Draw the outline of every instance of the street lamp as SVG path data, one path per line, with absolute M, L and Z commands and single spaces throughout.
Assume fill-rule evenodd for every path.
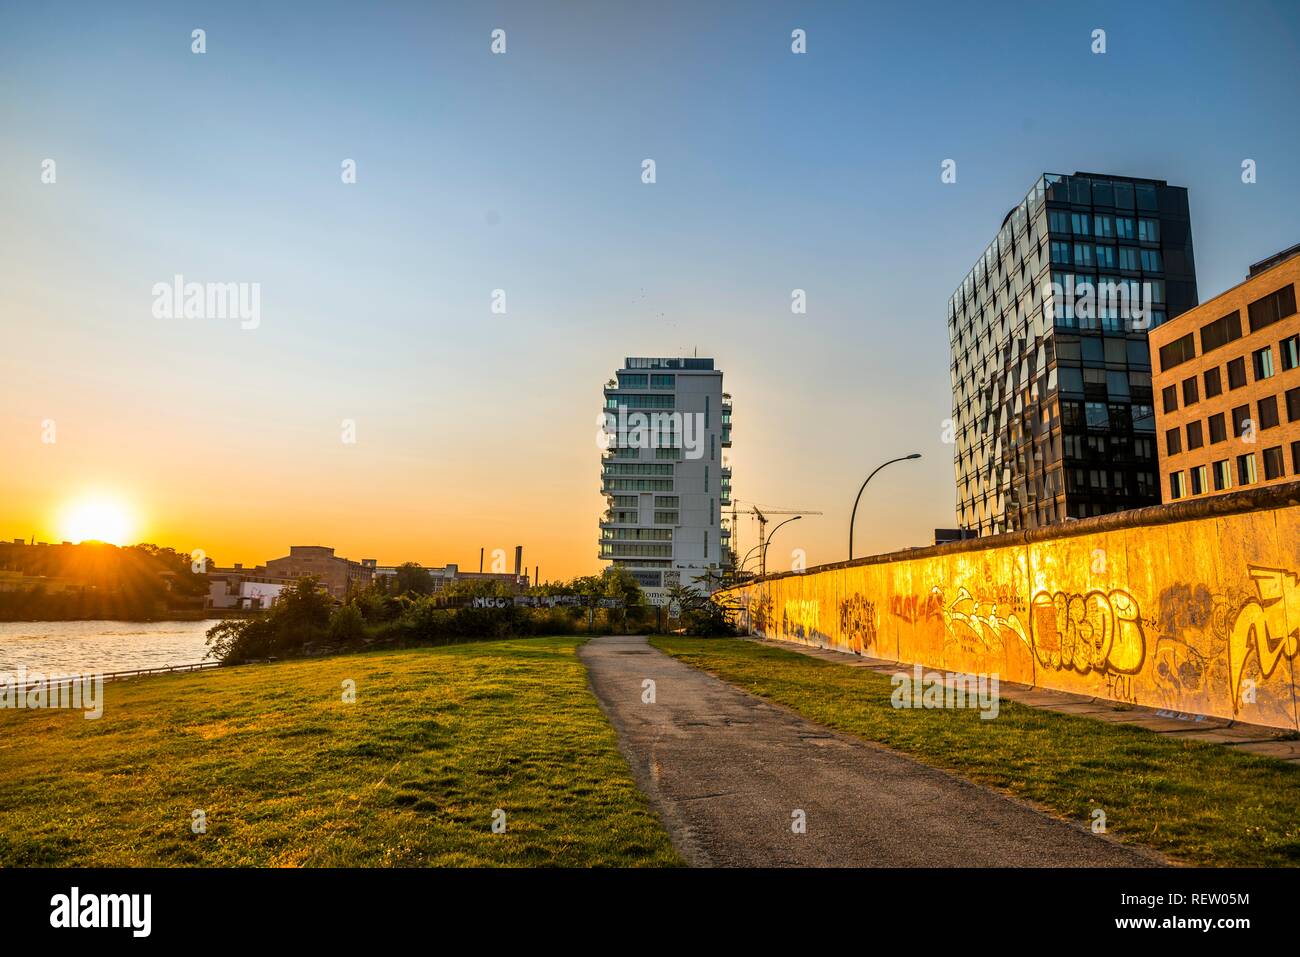
M 888 465 L 901 461 L 921 458 L 920 452 L 892 459 L 883 463 L 870 473 L 862 485 L 855 500 L 850 522 L 849 535 L 849 560 L 853 559 L 853 539 L 855 518 L 858 505 L 868 483 L 875 474 Z
M 766 551 L 777 531 L 785 524 L 799 519 L 804 516 L 797 515 L 782 522 L 776 526 L 768 537 L 761 554 L 761 567 L 760 576 L 765 576 L 766 572 Z

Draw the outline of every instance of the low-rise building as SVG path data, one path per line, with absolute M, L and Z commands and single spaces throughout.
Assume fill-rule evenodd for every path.
M 207 569 L 209 592 L 205 601 L 205 607 L 213 610 L 269 608 L 284 588 L 292 584 L 292 579 L 274 578 L 268 575 L 264 564 L 246 569 L 242 564 L 237 563 L 231 567 L 225 568 L 212 566 Z
M 529 576 L 518 569 L 513 573 L 477 572 L 461 571 L 456 563 L 452 563 L 439 567 L 428 567 L 423 569 L 430 574 L 434 594 L 441 591 L 453 583 L 460 582 L 488 582 L 500 584 L 515 592 L 524 592 L 530 585 Z M 375 566 L 373 574 L 376 579 L 396 576 L 398 566 Z
M 1242 283 L 1150 331 L 1162 494 L 1164 502 L 1224 493 L 1243 486 L 1278 483 L 1300 479 L 1300 318 L 1296 304 L 1296 285 L 1300 280 L 1300 249 L 1300 244 L 1253 265 Z
M 266 576 L 274 580 L 295 580 L 308 576 L 317 578 L 334 599 L 345 600 L 350 592 L 366 588 L 372 579 L 376 566 L 373 560 L 354 561 L 334 555 L 334 548 L 322 546 L 291 546 L 289 555 L 267 561 L 265 568 Z

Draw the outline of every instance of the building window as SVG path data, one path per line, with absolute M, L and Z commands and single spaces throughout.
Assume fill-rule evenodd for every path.
M 1207 490 L 1207 471 L 1206 466 L 1202 465 L 1194 468 L 1190 470 L 1191 484 L 1191 495 L 1203 495 Z
M 1085 407 L 1086 424 L 1089 429 L 1109 429 L 1109 415 L 1106 403 L 1086 402 Z
M 1177 387 L 1173 385 L 1165 387 L 1162 391 L 1163 413 L 1170 413 L 1177 410 L 1178 406 L 1177 399 Z
M 1090 223 L 1090 215 L 1086 213 L 1071 213 L 1071 220 L 1073 234 L 1086 236 L 1091 234 Z
M 1121 246 L 1119 249 L 1119 268 L 1124 271 L 1137 271 L 1139 267 L 1138 247 Z
M 1257 478 L 1255 458 L 1254 453 L 1237 456 L 1237 469 L 1238 485 L 1244 485 L 1253 484 Z
M 1159 272 L 1163 271 L 1162 258 L 1159 250 L 1155 249 L 1141 249 L 1141 260 L 1143 270 L 1149 272 Z
M 1161 370 L 1166 371 L 1180 364 L 1195 358 L 1195 351 L 1194 336 L 1191 332 L 1161 347 L 1159 351 Z
M 1271 347 L 1265 347 L 1252 353 L 1252 359 L 1256 381 L 1271 378 L 1274 373 L 1274 369 L 1271 351 Z
M 1223 413 L 1218 413 L 1209 417 L 1208 422 L 1209 434 L 1211 445 L 1226 440 L 1226 433 L 1225 418 Z
M 1245 386 L 1246 382 L 1245 361 L 1243 356 L 1232 360 L 1227 364 L 1229 389 L 1234 390 Z
M 1204 388 L 1206 398 L 1212 398 L 1222 393 L 1222 385 L 1220 371 L 1218 367 L 1214 367 L 1205 371 L 1203 375 L 1205 390 Z
M 1216 491 L 1223 491 L 1232 488 L 1232 475 L 1229 460 L 1221 460 L 1213 463 L 1214 487 Z
M 1185 492 L 1184 485 L 1184 474 L 1181 472 L 1172 472 L 1169 477 L 1170 496 L 1171 500 L 1176 500 L 1184 497 Z
M 1207 353 L 1241 337 L 1241 326 L 1239 310 L 1234 312 L 1201 327 L 1200 332 L 1202 354 Z
M 1291 448 L 1292 468 L 1293 474 L 1300 474 L 1300 441 L 1291 442 Z
M 1186 446 L 1189 451 L 1202 447 L 1203 443 L 1202 423 L 1198 420 L 1186 424 Z
M 1296 309 L 1296 302 L 1294 286 L 1289 284 L 1249 304 L 1248 309 L 1250 331 L 1255 332 L 1295 313 Z
M 1279 417 L 1276 396 L 1268 396 L 1257 401 L 1258 417 L 1258 427 L 1262 430 L 1279 426 Z
M 1279 342 L 1279 350 L 1281 357 L 1281 366 L 1283 371 L 1290 371 L 1300 367 L 1300 335 L 1295 335 Z
M 1174 428 L 1167 430 L 1166 435 L 1167 454 L 1172 456 L 1178 454 L 1182 451 L 1181 444 L 1181 433 L 1179 429 Z
M 1296 387 L 1288 390 L 1285 394 L 1285 402 L 1287 410 L 1288 421 L 1293 422 L 1300 421 L 1300 387 Z
M 1149 219 L 1139 219 L 1138 224 L 1138 237 L 1140 241 L 1156 243 L 1160 241 L 1160 233 L 1158 221 Z
M 1182 393 L 1184 406 L 1196 404 L 1199 400 L 1198 385 L 1198 381 L 1194 376 L 1184 380 L 1182 384 Z
M 1116 217 L 1116 232 L 1118 238 L 1132 240 L 1136 238 L 1135 221 L 1132 217 Z
M 1232 409 L 1233 433 L 1234 437 L 1241 437 L 1250 426 L 1249 409 L 1249 405 L 1243 405 Z
M 1276 446 L 1264 450 L 1263 455 L 1264 474 L 1266 480 L 1274 480 L 1284 476 L 1284 462 L 1282 446 Z

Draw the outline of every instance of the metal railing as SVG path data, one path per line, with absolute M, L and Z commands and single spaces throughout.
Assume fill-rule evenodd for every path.
M 89 678 L 101 678 L 105 682 L 130 679 L 135 677 L 173 673 L 185 673 L 212 669 L 222 666 L 219 661 L 186 664 L 98 673 L 93 671 L 75 675 L 60 671 L 47 672 L 40 679 L 30 679 L 14 689 L 21 693 L 38 686 L 51 687 L 59 687 Z

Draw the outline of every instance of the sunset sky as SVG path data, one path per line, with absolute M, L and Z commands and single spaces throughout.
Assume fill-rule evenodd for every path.
M 952 449 L 940 437 L 951 408 L 945 303 L 1039 173 L 1082 170 L 1162 178 L 1188 188 L 1201 299 L 1242 280 L 1249 263 L 1300 240 L 1300 133 L 1295 102 L 1300 6 L 1293 3 L 932 6 L 776 3 L 692 4 L 400 4 L 51 4 L 0 8 L 0 538 L 66 538 L 69 508 L 86 501 L 120 502 L 133 516 L 130 539 L 203 550 L 221 564 L 265 562 L 296 544 L 330 544 L 346 557 L 475 567 L 479 548 L 523 548 L 548 579 L 598 571 L 599 455 L 595 434 L 603 384 L 628 354 L 714 356 L 734 401 L 733 487 L 739 500 L 824 510 L 782 531 L 782 556 L 801 546 L 812 563 L 845 559 L 848 513 L 861 478 L 883 459 L 915 451 L 924 459 L 893 466 L 874 481 L 859 514 L 858 553 L 930 543 L 934 527 L 955 524 Z M 151 288 L 179 274 L 192 281 L 261 283 L 261 325 L 244 330 L 237 319 L 155 318 Z M 808 315 L 790 314 L 792 289 L 807 290 Z M 790 53 L 791 29 L 807 30 L 808 54 Z M 1090 32 L 1107 29 L 1107 53 L 1090 53 Z M 492 29 L 507 31 L 507 53 L 489 52 Z M 1258 183 L 1241 183 L 1242 159 L 1258 162 Z M 941 184 L 940 163 L 956 159 L 958 182 Z M 657 161 L 657 184 L 641 183 L 642 159 Z M 740 522 L 740 553 L 754 543 L 755 524 Z M 207 53 L 191 53 L 192 29 L 206 29 Z M 505 289 L 507 314 L 490 312 L 492 290 Z M 357 183 L 340 182 L 343 160 L 357 161 Z M 342 441 L 342 420 L 356 421 L 356 444 Z M 43 160 L 56 161 L 56 183 L 42 183 Z

